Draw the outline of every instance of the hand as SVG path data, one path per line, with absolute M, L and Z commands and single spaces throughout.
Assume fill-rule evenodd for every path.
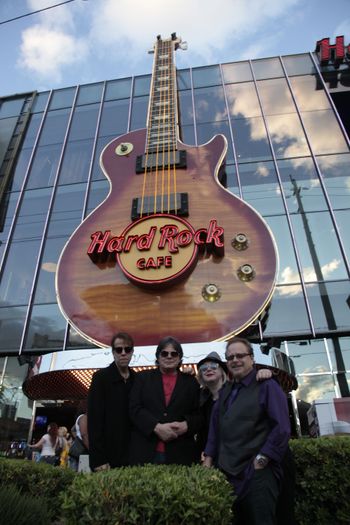
M 204 456 L 204 453 L 202 453 L 203 458 L 202 465 L 203 466 L 209 468 L 211 468 L 213 465 L 213 458 L 209 456 Z
M 188 425 L 186 421 L 178 422 L 175 421 L 175 422 L 170 423 L 171 428 L 176 432 L 177 436 L 180 436 L 184 434 L 188 431 Z
M 176 432 L 171 427 L 171 423 L 158 423 L 154 429 L 154 431 L 161 441 L 167 442 L 176 439 L 178 436 Z
M 96 472 L 110 470 L 111 468 L 109 463 L 108 463 L 101 465 L 95 468 L 94 471 Z
M 270 379 L 272 376 L 272 371 L 268 369 L 259 369 L 256 375 L 256 380 L 259 381 L 264 381 L 262 380 Z

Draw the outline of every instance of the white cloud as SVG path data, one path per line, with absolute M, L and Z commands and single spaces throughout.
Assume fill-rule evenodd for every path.
M 281 285 L 286 285 L 299 282 L 299 274 L 297 271 L 293 271 L 291 267 L 287 266 L 281 271 L 281 275 L 278 284 Z M 322 274 L 324 279 L 326 279 L 341 265 L 341 261 L 337 259 L 333 259 L 333 260 L 326 264 L 321 267 Z M 284 296 L 293 296 L 297 295 L 301 293 L 301 289 L 300 284 L 296 284 L 291 286 L 287 286 L 283 288 L 278 287 L 277 290 L 278 294 Z M 305 267 L 303 270 L 303 275 L 306 283 L 317 281 L 316 273 L 313 267 Z

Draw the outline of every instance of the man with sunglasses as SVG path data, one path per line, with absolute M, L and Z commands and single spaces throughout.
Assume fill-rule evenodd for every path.
M 129 366 L 134 350 L 134 345 L 132 337 L 128 333 L 120 332 L 113 336 L 111 343 L 113 357 L 114 361 L 107 367 L 96 372 L 93 376 L 88 395 L 88 423 L 90 466 L 91 470 L 96 471 L 128 465 L 129 459 L 130 425 L 128 412 L 129 396 L 130 390 L 134 380 L 135 372 Z
M 193 376 L 184 373 L 179 370 L 184 352 L 179 342 L 171 337 L 165 337 L 160 342 L 156 350 L 156 360 L 157 368 L 138 373 L 130 395 L 130 414 L 132 426 L 130 454 L 131 464 L 143 464 L 147 463 L 166 464 L 181 464 L 188 465 L 198 461 L 199 456 L 194 437 L 200 427 L 199 402 L 199 384 Z
M 289 417 L 286 396 L 275 380 L 269 379 L 259 383 L 256 379 L 253 350 L 249 342 L 245 339 L 236 337 L 227 343 L 226 354 L 227 365 L 234 382 L 225 385 L 213 409 L 205 452 L 204 466 L 218 466 L 227 476 L 234 487 L 237 498 L 234 506 L 235 524 L 244 525 L 274 525 L 279 487 L 279 481 L 282 475 L 281 463 L 286 452 L 290 435 Z

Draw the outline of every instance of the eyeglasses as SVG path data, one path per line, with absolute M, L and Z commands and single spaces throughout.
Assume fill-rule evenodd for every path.
M 206 363 L 201 365 L 199 368 L 200 371 L 204 373 L 209 370 L 217 370 L 219 367 L 219 363 L 213 362 L 209 362 L 211 363 Z
M 164 358 L 168 357 L 173 358 L 177 357 L 179 356 L 178 352 L 174 351 L 170 351 L 162 350 L 160 352 L 160 356 Z
M 247 356 L 252 355 L 252 353 L 250 352 L 248 353 L 239 353 L 226 356 L 226 360 L 229 361 L 231 361 L 235 359 L 240 360 Z
M 117 353 L 118 354 L 122 354 L 123 350 L 125 354 L 129 354 L 133 351 L 133 347 L 132 346 L 128 346 L 122 347 L 123 346 L 119 346 L 117 347 L 113 347 L 113 351 Z

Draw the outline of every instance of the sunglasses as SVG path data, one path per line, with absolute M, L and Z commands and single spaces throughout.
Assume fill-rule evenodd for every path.
M 162 350 L 160 352 L 160 356 L 163 358 L 168 358 L 166 357 L 174 358 L 179 356 L 178 352 L 174 351 L 170 351 Z
M 226 359 L 227 361 L 231 361 L 235 359 L 240 360 L 247 356 L 249 356 L 253 354 L 250 352 L 248 353 L 239 353 L 232 355 L 226 356 Z
M 119 346 L 117 347 L 113 347 L 113 351 L 117 353 L 118 354 L 122 354 L 123 350 L 125 354 L 129 354 L 133 351 L 133 347 L 132 346 L 128 346 L 122 347 L 123 346 Z
M 217 370 L 219 367 L 219 363 L 213 362 L 209 362 L 211 363 L 206 363 L 201 365 L 199 368 L 199 370 L 203 373 L 204 373 L 209 370 Z

